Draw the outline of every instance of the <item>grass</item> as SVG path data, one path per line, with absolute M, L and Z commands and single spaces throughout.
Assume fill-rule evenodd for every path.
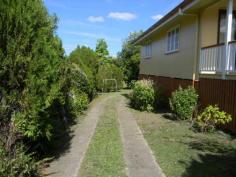
M 167 177 L 231 177 L 236 176 L 236 137 L 219 131 L 207 134 L 199 133 L 195 133 L 190 129 L 190 125 L 186 122 L 173 121 L 165 118 L 159 114 L 147 113 L 142 113 L 138 111 L 132 110 L 136 117 L 139 125 L 143 132 L 144 136 L 155 155 L 157 160 Z
M 90 143 L 89 148 L 87 152 L 84 160 L 81 167 L 79 177 L 114 177 L 112 176 L 119 177 L 126 177 L 125 170 L 125 164 L 123 158 L 123 152 L 121 139 L 119 131 L 119 124 L 117 118 L 117 114 L 115 104 L 118 101 L 116 96 L 109 101 L 105 108 L 105 113 L 101 116 L 97 126 L 95 134 Z

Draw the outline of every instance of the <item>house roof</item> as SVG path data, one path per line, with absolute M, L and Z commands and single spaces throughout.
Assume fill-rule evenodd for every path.
M 141 38 L 142 39 L 145 36 L 151 32 L 155 29 L 159 27 L 161 25 L 171 17 L 180 11 L 178 10 L 184 8 L 193 2 L 197 0 L 185 0 L 182 2 L 173 9 L 157 22 L 149 28 L 141 35 L 133 42 L 135 44 L 139 42 Z

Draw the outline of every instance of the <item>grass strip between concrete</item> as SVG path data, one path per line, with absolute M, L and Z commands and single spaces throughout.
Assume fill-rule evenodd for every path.
M 117 118 L 116 105 L 118 97 L 114 97 L 108 101 L 105 107 L 105 111 L 100 118 L 94 136 L 91 141 L 87 152 L 84 160 L 80 169 L 79 177 L 109 177 L 113 176 L 120 177 L 126 177 L 125 169 L 125 165 L 123 157 L 123 152 L 121 139 L 119 129 L 119 124 Z

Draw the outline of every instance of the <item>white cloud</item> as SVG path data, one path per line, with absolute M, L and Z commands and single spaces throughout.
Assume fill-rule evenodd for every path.
M 136 17 L 136 15 L 132 13 L 126 12 L 111 12 L 108 14 L 108 18 L 111 18 L 119 20 L 130 21 L 135 19 Z
M 159 14 L 155 15 L 151 17 L 152 19 L 157 21 L 161 19 L 162 17 L 163 19 L 163 15 Z
M 89 16 L 88 19 L 88 21 L 93 23 L 98 22 L 104 22 L 104 18 L 101 16 Z

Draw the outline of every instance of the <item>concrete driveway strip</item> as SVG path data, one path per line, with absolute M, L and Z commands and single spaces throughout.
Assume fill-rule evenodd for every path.
M 126 106 L 126 101 L 124 97 L 119 104 L 117 108 L 120 126 L 121 135 L 123 143 L 124 152 L 124 156 L 128 172 L 129 177 L 165 177 L 165 176 L 162 171 L 155 159 L 152 152 L 143 136 L 141 131 L 138 126 L 135 119 L 134 119 L 133 115 L 128 109 Z
M 96 100 L 100 102 L 98 103 L 93 104 L 91 108 L 88 112 L 85 118 L 82 123 L 78 126 L 74 132 L 74 135 L 71 141 L 70 147 L 68 151 L 57 159 L 53 161 L 47 169 L 45 169 L 46 175 L 45 173 L 46 176 L 55 177 L 77 177 L 81 165 L 89 145 L 91 139 L 95 131 L 99 117 L 103 113 L 104 107 L 105 102 L 108 100 L 109 96 L 104 98 L 100 100 Z

